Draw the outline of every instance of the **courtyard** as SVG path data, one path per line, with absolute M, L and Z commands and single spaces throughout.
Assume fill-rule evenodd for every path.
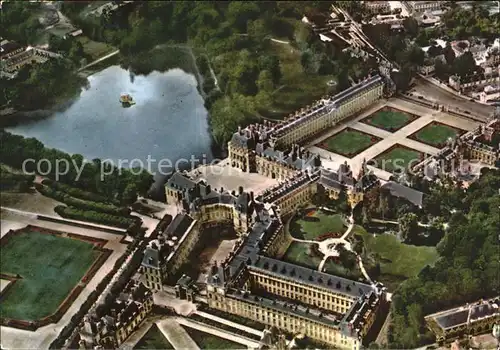
M 55 313 L 62 302 L 78 284 L 101 254 L 101 250 L 95 249 L 93 243 L 30 229 L 7 236 L 2 237 L 2 257 L 0 265 L 0 273 L 15 277 L 15 281 L 3 298 L 0 308 L 3 318 L 32 321 L 40 319 Z
M 381 138 L 350 128 L 346 128 L 321 142 L 317 146 L 334 153 L 342 155 L 350 159 L 381 140 Z
M 418 118 L 418 116 L 407 112 L 402 111 L 392 107 L 386 106 L 372 114 L 361 120 L 361 122 L 390 132 L 395 132 L 414 121 Z
M 446 142 L 449 138 L 453 139 L 466 132 L 464 130 L 454 127 L 435 121 L 433 121 L 416 132 L 409 136 L 410 139 L 427 144 L 434 147 L 441 148 L 445 147 Z
M 243 345 L 205 332 L 193 328 L 184 326 L 183 327 L 194 342 L 198 345 L 200 349 L 242 349 L 242 350 L 247 348 Z
M 399 144 L 395 144 L 387 150 L 378 155 L 367 163 L 370 165 L 372 165 L 378 168 L 391 173 L 398 172 L 404 169 L 408 169 L 413 166 L 417 164 L 424 159 L 424 153 Z
M 316 270 L 321 262 L 323 258 L 320 252 L 315 250 L 315 244 L 302 242 L 293 241 L 288 248 L 283 258 L 284 261 L 305 267 Z
M 298 215 L 291 220 L 289 230 L 293 238 L 302 240 L 319 241 L 327 238 L 321 235 L 332 234 L 338 234 L 339 238 L 347 228 L 341 215 L 327 213 L 323 211 L 312 208 L 305 211 L 303 215 Z

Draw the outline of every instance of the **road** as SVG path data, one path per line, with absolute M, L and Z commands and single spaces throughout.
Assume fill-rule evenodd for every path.
M 479 116 L 486 118 L 490 116 L 494 111 L 494 107 L 470 101 L 466 98 L 462 98 L 451 93 L 421 78 L 417 78 L 417 85 L 411 90 L 422 95 L 429 100 L 433 100 L 443 105 L 449 105 L 460 108 L 463 110 L 467 110 Z

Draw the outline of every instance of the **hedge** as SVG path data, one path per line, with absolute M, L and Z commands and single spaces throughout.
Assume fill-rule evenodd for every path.
M 117 207 L 113 205 L 96 202 L 75 198 L 63 192 L 55 190 L 55 189 L 41 185 L 35 186 L 39 192 L 44 195 L 64 203 L 70 206 L 83 210 L 87 210 L 109 214 L 117 216 L 129 216 L 131 212 L 129 208 L 123 207 Z
M 65 184 L 48 179 L 42 180 L 42 184 L 58 191 L 64 192 L 69 195 L 73 197 L 89 201 L 104 203 L 109 203 L 117 205 L 120 203 L 115 200 L 107 198 L 104 196 L 94 193 L 90 192 Z
M 55 212 L 64 218 L 76 220 L 87 221 L 99 224 L 113 226 L 125 229 L 132 227 L 136 227 L 141 225 L 142 223 L 141 219 L 136 217 L 130 217 L 116 216 L 105 213 L 102 213 L 90 210 L 83 210 L 76 208 L 71 207 L 67 207 L 63 205 L 59 205 L 54 208 Z

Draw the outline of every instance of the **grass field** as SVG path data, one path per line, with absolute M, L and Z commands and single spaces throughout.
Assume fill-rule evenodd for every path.
M 116 48 L 108 44 L 101 42 L 97 42 L 92 40 L 85 36 L 80 36 L 75 39 L 83 45 L 84 53 L 90 57 L 89 63 L 116 50 Z
M 346 229 L 343 220 L 339 214 L 327 214 L 319 210 L 312 210 L 307 214 L 300 218 L 293 218 L 290 224 L 290 233 L 295 238 L 306 240 L 314 240 L 319 236 L 331 232 L 338 232 L 342 234 Z
M 8 241 L 2 248 L 2 258 L 0 264 L 0 272 L 14 275 L 19 274 L 22 278 L 17 280 L 0 305 L 2 317 L 23 320 L 37 320 L 54 313 L 61 303 L 78 283 L 99 255 L 99 251 L 93 249 L 93 244 L 74 239 L 35 232 L 23 232 L 10 237 Z
M 368 254 L 375 258 L 380 263 L 381 271 L 381 281 L 386 280 L 392 282 L 399 281 L 416 276 L 427 264 L 432 265 L 438 260 L 438 254 L 435 247 L 408 245 L 400 242 L 394 235 L 384 234 L 374 236 L 368 233 L 360 226 L 355 226 L 354 235 L 362 238 Z
M 382 169 L 389 172 L 393 172 L 398 171 L 402 169 L 406 169 L 410 166 L 416 165 L 423 158 L 423 153 L 398 144 L 391 147 L 391 148 L 375 157 L 370 163 L 378 168 Z
M 152 326 L 136 345 L 133 349 L 142 350 L 156 349 L 161 350 L 174 350 L 175 348 L 171 344 L 164 336 L 162 332 L 158 329 L 157 325 L 153 324 Z
M 289 44 L 270 42 L 269 53 L 277 55 L 280 61 L 282 76 L 279 86 L 272 95 L 272 105 L 261 108 L 258 112 L 265 117 L 276 118 L 282 118 L 295 111 L 311 103 L 329 92 L 333 92 L 332 87 L 327 86 L 327 82 L 331 80 L 336 80 L 335 76 L 326 76 L 312 75 L 305 72 L 301 64 L 301 52 L 293 47 Z
M 183 327 L 187 332 L 196 344 L 202 349 L 247 349 L 247 347 L 241 344 L 230 341 L 226 339 L 215 336 L 205 332 L 199 331 L 190 327 Z
M 434 121 L 416 132 L 409 137 L 423 143 L 436 147 L 440 148 L 444 147 L 446 141 L 450 138 L 454 138 L 458 136 L 465 131 Z
M 320 147 L 334 153 L 339 154 L 351 158 L 373 145 L 381 140 L 381 139 L 373 135 L 370 135 L 350 128 L 346 128 L 340 132 L 328 138 L 316 146 Z
M 392 132 L 396 131 L 418 118 L 417 116 L 390 108 L 385 107 L 371 115 L 363 119 L 362 122 L 366 124 L 370 125 Z
M 284 256 L 284 260 L 288 262 L 313 269 L 317 269 L 322 259 L 322 257 L 313 253 L 312 252 L 312 243 L 296 242 L 292 242 L 286 252 Z

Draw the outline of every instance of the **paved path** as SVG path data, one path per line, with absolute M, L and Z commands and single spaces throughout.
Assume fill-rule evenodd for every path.
M 40 215 L 51 218 L 59 220 L 63 220 L 69 223 L 80 224 L 88 225 L 97 229 L 97 230 L 102 229 L 109 229 L 119 231 L 126 233 L 127 230 L 114 227 L 103 225 L 86 222 L 82 221 L 67 219 L 57 216 L 43 214 L 39 214 L 34 212 L 25 211 L 13 208 L 1 206 L 1 209 L 25 216 L 35 219 Z
M 181 327 L 176 318 L 167 318 L 169 319 L 161 320 L 156 323 L 159 329 L 167 339 L 171 343 L 175 349 L 180 350 L 182 349 L 199 350 L 198 346 L 191 338 L 183 327 Z
M 77 70 L 77 72 L 81 72 L 86 69 L 99 63 L 102 61 L 107 59 L 118 54 L 120 50 L 116 50 L 112 52 L 84 66 Z
M 250 348 L 259 348 L 259 342 L 240 335 L 233 334 L 233 333 L 197 322 L 189 319 L 183 318 L 177 318 L 177 322 L 182 325 L 201 331 L 232 341 L 236 343 L 242 344 Z
M 196 311 L 195 314 L 199 315 L 205 318 L 213 320 L 222 324 L 224 324 L 241 330 L 247 333 L 256 335 L 261 336 L 263 335 L 263 332 L 259 330 L 246 326 L 233 322 L 217 316 L 201 311 Z

